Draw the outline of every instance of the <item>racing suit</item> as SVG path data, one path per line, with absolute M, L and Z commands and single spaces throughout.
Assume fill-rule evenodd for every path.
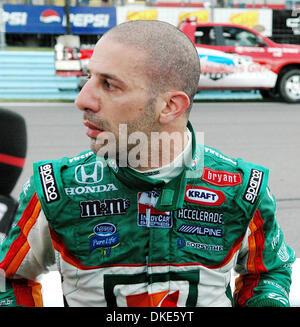
M 129 168 L 119 167 L 115 161 L 98 158 L 89 150 L 75 157 L 43 161 L 34 164 L 34 173 L 20 195 L 20 206 L 10 233 L 1 246 L 0 268 L 5 271 L 7 279 L 6 292 L 0 293 L 1 305 L 42 306 L 41 285 L 36 282 L 38 276 L 56 266 L 62 277 L 62 286 L 65 302 L 68 306 L 175 306 L 289 306 L 289 292 L 291 281 L 291 266 L 295 259 L 295 253 L 284 241 L 283 234 L 275 219 L 275 200 L 267 186 L 268 169 L 239 159 L 232 159 L 211 148 L 196 144 L 195 135 L 189 122 L 188 127 L 192 135 L 192 160 L 184 168 L 180 175 L 168 182 L 140 174 Z M 239 275 L 233 295 L 230 287 L 231 273 L 233 267 Z

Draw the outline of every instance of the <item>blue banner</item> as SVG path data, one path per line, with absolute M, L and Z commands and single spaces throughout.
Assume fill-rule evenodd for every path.
M 3 5 L 4 13 L 4 20 L 6 23 L 6 33 L 50 34 L 66 34 L 66 21 L 65 8 L 57 6 L 44 6 L 22 5 Z M 77 7 L 70 7 L 70 14 L 71 34 L 102 34 L 111 28 L 116 25 L 116 7 Z

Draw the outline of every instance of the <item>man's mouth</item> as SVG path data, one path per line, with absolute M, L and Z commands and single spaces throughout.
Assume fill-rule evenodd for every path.
M 99 127 L 87 120 L 84 120 L 83 123 L 87 128 L 87 130 L 86 135 L 92 138 L 97 138 L 100 133 L 104 131 L 103 130 L 99 128 Z

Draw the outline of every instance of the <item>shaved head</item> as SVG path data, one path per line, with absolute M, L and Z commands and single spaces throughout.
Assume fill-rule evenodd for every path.
M 174 90 L 184 91 L 190 99 L 190 105 L 187 111 L 188 114 L 192 106 L 194 96 L 197 91 L 200 74 L 200 61 L 196 49 L 190 39 L 181 31 L 171 24 L 156 20 L 150 21 L 137 20 L 128 22 L 118 25 L 110 30 L 103 36 L 112 40 L 135 48 L 144 51 L 146 60 L 144 64 L 145 72 L 150 81 L 149 90 L 154 94 Z

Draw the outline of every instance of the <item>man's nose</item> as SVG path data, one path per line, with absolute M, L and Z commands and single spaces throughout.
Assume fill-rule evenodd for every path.
M 95 112 L 98 111 L 98 107 L 99 103 L 94 94 L 92 85 L 91 80 L 88 80 L 84 85 L 81 90 L 77 96 L 75 100 L 75 104 L 78 109 L 81 110 L 87 110 L 85 109 L 91 110 Z

